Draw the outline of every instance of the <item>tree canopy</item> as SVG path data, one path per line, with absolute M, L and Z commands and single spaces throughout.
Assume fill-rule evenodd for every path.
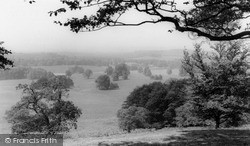
M 241 120 L 244 113 L 249 113 L 249 99 L 250 95 L 249 76 L 246 71 L 250 69 L 249 62 L 248 64 L 247 60 L 249 56 L 249 50 L 243 48 L 242 43 L 238 42 L 231 42 L 227 43 L 221 42 L 213 46 L 214 52 L 209 54 L 202 51 L 201 45 L 195 45 L 195 50 L 193 54 L 189 56 L 188 52 L 185 52 L 183 63 L 183 67 L 190 76 L 192 81 L 192 87 L 194 99 L 194 102 L 197 108 L 198 115 L 204 119 L 213 119 L 216 123 L 216 129 L 222 124 L 230 126 L 238 126 Z
M 30 85 L 26 84 L 19 84 L 16 88 L 22 90 L 23 94 L 21 98 L 10 110 L 6 111 L 6 118 L 12 127 L 12 132 L 17 134 L 28 133 L 35 133 L 54 134 L 63 132 L 67 132 L 73 128 L 77 128 L 77 119 L 82 115 L 81 109 L 74 105 L 72 101 L 68 100 L 69 94 L 68 95 L 69 89 L 73 83 L 68 83 L 70 79 L 65 76 L 56 76 L 48 78 L 45 77 L 41 78 L 35 82 L 32 82 Z
M 6 66 L 13 66 L 13 61 L 10 60 L 3 55 L 6 55 L 13 53 L 12 52 L 7 50 L 2 46 L 3 42 L 0 42 L 0 69 L 6 69 Z
M 50 16 L 56 16 L 60 13 L 64 13 L 68 11 L 77 11 L 90 8 L 97 11 L 95 11 L 90 15 L 83 14 L 81 17 L 73 17 L 64 22 L 60 21 L 55 21 L 55 23 L 65 26 L 68 26 L 74 32 L 99 30 L 106 27 L 119 26 L 138 26 L 147 23 L 155 23 L 166 22 L 174 24 L 176 30 L 182 32 L 189 32 L 195 36 L 202 36 L 212 40 L 217 41 L 241 39 L 250 37 L 249 24 L 244 20 L 249 17 L 250 7 L 250 2 L 246 0 L 217 0 L 213 1 L 209 0 L 167 0 L 60 0 L 65 6 L 49 12 Z M 137 12 L 147 14 L 149 19 L 145 19 L 139 22 L 126 22 L 122 20 L 122 16 L 131 13 L 129 12 L 135 13 Z M 35 0 L 30 0 L 31 4 Z M 172 30 L 168 31 L 172 33 Z

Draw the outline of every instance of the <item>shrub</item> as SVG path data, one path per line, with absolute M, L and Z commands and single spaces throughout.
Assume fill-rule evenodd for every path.
M 118 111 L 117 115 L 119 124 L 119 126 L 122 130 L 130 132 L 135 129 L 140 128 L 148 128 L 149 126 L 149 124 L 147 123 L 149 116 L 149 111 L 146 109 L 142 107 L 131 106 L 128 108 L 123 108 L 119 110 Z
M 109 89 L 112 90 L 118 89 L 119 87 L 117 83 L 110 83 L 110 85 Z
M 142 87 L 137 87 L 127 98 L 123 105 L 122 109 L 127 109 L 134 106 L 137 107 L 141 107 L 146 109 L 149 113 L 147 120 L 147 122 L 151 128 L 161 128 L 167 126 L 174 126 L 176 125 L 174 117 L 175 118 L 176 116 L 175 109 L 185 103 L 187 94 L 186 89 L 187 91 L 186 87 L 187 83 L 186 80 L 173 80 L 168 83 L 155 82 L 150 84 L 141 86 Z
M 177 108 L 176 108 L 175 112 L 176 110 L 176 115 L 175 119 L 176 121 L 176 125 L 179 127 L 183 127 L 196 126 L 200 126 L 205 124 L 205 123 L 202 119 L 198 118 L 198 117 L 195 113 L 195 109 L 193 104 L 189 102 L 188 102 L 183 105 Z

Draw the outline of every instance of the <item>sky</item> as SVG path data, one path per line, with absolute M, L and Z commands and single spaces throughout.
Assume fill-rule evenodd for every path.
M 37 52 L 89 52 L 93 53 L 98 52 L 126 52 L 138 50 L 154 50 L 185 49 L 183 48 L 192 49 L 195 40 L 190 39 L 187 33 L 181 33 L 177 31 L 169 34 L 168 29 L 174 29 L 173 25 L 169 23 L 150 24 L 134 27 L 118 27 L 106 28 L 99 31 L 75 33 L 70 31 L 69 28 L 58 25 L 52 22 L 60 18 L 54 17 L 49 17 L 48 11 L 55 10 L 61 6 L 59 0 L 37 0 L 37 2 L 31 5 L 26 0 L 0 0 L 0 41 L 4 41 L 5 48 L 14 52 L 28 52 L 32 53 Z M 131 12 L 122 19 L 131 21 L 143 19 L 147 16 L 138 16 L 138 14 Z M 88 12 L 80 12 L 80 15 Z M 66 18 L 67 14 L 62 16 Z

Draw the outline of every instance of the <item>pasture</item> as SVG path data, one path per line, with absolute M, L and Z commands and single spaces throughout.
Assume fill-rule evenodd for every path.
M 97 89 L 95 84 L 95 80 L 99 75 L 103 74 L 106 67 L 82 66 L 85 69 L 89 69 L 93 70 L 93 76 L 89 79 L 85 79 L 81 74 L 75 74 L 71 77 L 74 82 L 74 88 L 71 89 L 69 93 L 69 100 L 72 100 L 77 106 L 81 108 L 83 113 L 78 122 L 78 128 L 73 130 L 65 136 L 66 138 L 95 137 L 105 136 L 123 133 L 119 130 L 116 115 L 117 110 L 120 108 L 123 102 L 133 89 L 138 86 L 149 83 L 154 81 L 135 71 L 132 71 L 129 77 L 129 80 L 120 80 L 115 82 L 121 87 L 117 90 L 102 91 Z M 14 88 L 20 83 L 30 83 L 32 80 L 8 80 L 0 81 L 0 98 L 1 96 L 0 105 L 1 103 L 0 112 L 0 133 L 10 133 L 10 128 L 7 122 L 4 118 L 4 114 L 6 110 L 7 110 L 19 100 L 21 96 L 21 91 Z M 65 72 L 70 66 L 38 66 L 56 74 L 64 74 Z M 176 78 L 179 70 L 174 70 L 172 75 L 167 75 L 165 69 L 159 69 L 152 69 L 152 74 L 163 74 L 163 81 L 169 78 Z

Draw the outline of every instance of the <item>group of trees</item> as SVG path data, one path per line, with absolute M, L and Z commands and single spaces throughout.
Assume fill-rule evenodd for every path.
M 188 52 L 184 52 L 183 69 L 189 74 L 189 78 L 172 81 L 165 83 L 156 82 L 136 88 L 127 98 L 122 107 L 118 112 L 117 116 L 118 116 L 120 128 L 127 131 L 130 131 L 137 128 L 161 128 L 167 126 L 202 126 L 213 125 L 217 128 L 227 126 L 238 126 L 250 121 L 245 121 L 250 119 L 250 109 L 249 105 L 250 95 L 250 74 L 248 73 L 250 66 L 247 58 L 250 54 L 249 50 L 243 47 L 242 43 L 238 42 L 222 42 L 212 46 L 213 52 L 207 53 L 202 50 L 201 45 L 195 45 L 195 50 L 191 56 Z
M 55 75 L 51 72 L 49 72 L 44 69 L 40 68 L 21 67 L 15 67 L 8 70 L 0 70 L 0 80 L 17 79 L 32 79 L 30 80 L 38 79 L 42 77 L 52 77 Z
M 107 75 L 112 77 L 113 81 L 118 81 L 121 76 L 123 78 L 121 79 L 127 80 L 130 73 L 129 67 L 128 65 L 124 63 L 122 63 L 115 65 L 115 68 L 111 67 L 113 66 L 108 66 L 105 71 L 105 72 Z
M 77 121 L 82 113 L 80 109 L 74 105 L 74 103 L 68 99 L 68 93 L 69 89 L 73 86 L 73 81 L 69 78 L 65 76 L 55 76 L 51 77 L 43 77 L 32 83 L 30 85 L 26 84 L 19 84 L 16 88 L 22 90 L 23 95 L 19 101 L 6 112 L 6 118 L 12 126 L 12 133 L 18 134 L 27 133 L 31 133 L 54 134 L 64 132 L 68 132 L 72 128 L 77 128 Z
M 91 66 L 106 66 L 109 64 L 123 61 L 121 58 L 100 56 L 96 57 L 97 56 L 88 56 L 83 54 L 81 57 L 81 54 L 76 56 L 70 55 L 70 54 L 66 56 L 66 55 L 54 53 L 40 53 L 24 54 L 20 54 L 16 53 L 12 55 L 12 56 L 14 63 L 15 66 L 47 66 L 66 65 L 75 65 L 82 66 L 80 65 Z
M 81 67 L 76 65 L 77 66 L 72 67 L 67 70 L 66 69 L 65 75 L 66 73 L 66 76 L 70 77 L 72 75 L 76 73 L 82 74 L 85 78 L 89 79 L 91 75 L 92 76 L 93 75 L 93 71 L 89 69 L 83 70 L 85 69 Z
M 187 93 L 186 91 L 187 81 L 183 80 L 172 80 L 168 83 L 154 82 L 150 84 L 141 86 L 136 88 L 127 98 L 122 107 L 117 114 L 119 120 L 119 124 L 120 128 L 129 132 L 134 129 L 139 128 L 162 128 L 166 126 L 175 126 L 176 124 L 175 118 L 176 114 L 175 109 L 180 106 L 183 105 L 186 99 Z
M 101 75 L 95 80 L 97 88 L 101 90 L 111 90 L 118 89 L 119 87 L 117 83 L 113 83 L 110 81 L 110 77 L 107 75 Z
M 150 77 L 150 79 L 155 80 L 162 80 L 162 75 L 158 74 L 160 75 L 153 75 L 149 67 L 150 66 L 146 66 L 143 68 L 144 67 L 139 67 L 138 70 L 139 73 L 144 73 L 142 74 L 148 77 Z

